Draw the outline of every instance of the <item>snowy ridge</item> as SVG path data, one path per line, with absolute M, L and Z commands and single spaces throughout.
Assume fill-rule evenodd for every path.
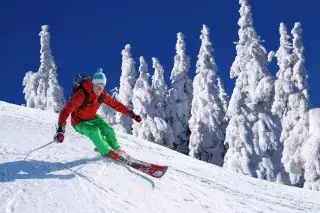
M 22 160 L 27 152 L 50 141 L 55 131 L 55 125 L 58 117 L 56 113 L 27 108 L 0 101 L 0 213 L 44 213 L 49 212 L 64 213 L 134 212 L 159 212 L 195 212 L 199 213 L 218 212 L 271 212 L 275 213 L 296 212 L 313 213 L 320 212 L 320 205 L 319 192 L 296 188 L 257 179 L 227 171 L 214 165 L 197 160 L 153 143 L 141 140 L 133 136 L 118 132 L 119 141 L 123 148 L 133 156 L 156 163 L 169 165 L 169 169 L 162 179 L 154 179 L 112 161 L 102 158 L 92 151 L 93 146 L 88 139 L 76 133 L 71 127 L 67 125 L 66 139 L 63 144 L 54 144 L 38 151 L 33 153 L 26 161 Z

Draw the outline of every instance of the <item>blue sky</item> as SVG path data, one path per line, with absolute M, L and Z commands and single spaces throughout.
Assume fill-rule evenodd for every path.
M 25 73 L 30 70 L 37 71 L 40 63 L 40 37 L 41 25 L 48 24 L 51 35 L 51 50 L 58 68 L 58 81 L 64 87 L 66 97 L 70 91 L 72 79 L 77 73 L 93 74 L 98 67 L 103 67 L 108 79 L 107 91 L 119 85 L 121 70 L 121 52 L 126 44 L 132 44 L 132 54 L 136 62 L 136 69 L 139 65 L 139 57 L 144 55 L 149 65 L 149 73 L 153 73 L 151 57 L 157 57 L 164 68 L 167 82 L 169 87 L 169 78 L 173 65 L 173 58 L 175 54 L 176 34 L 181 31 L 185 36 L 188 54 L 191 58 L 191 68 L 189 72 L 190 78 L 194 76 L 197 57 L 200 46 L 200 33 L 203 23 L 211 29 L 211 40 L 215 51 L 214 55 L 218 66 L 218 73 L 223 79 L 227 91 L 230 96 L 236 81 L 229 78 L 230 67 L 235 57 L 236 51 L 233 42 L 238 40 L 238 31 L 239 7 L 238 0 L 215 1 L 211 0 L 183 1 L 168 0 L 160 1 L 132 1 L 128 0 L 108 1 L 103 0 L 81 1 L 68 0 L 46 1 L 35 0 L 31 1 L 3 0 L 0 4 L 0 70 L 1 74 L 0 95 L 0 100 L 18 104 L 25 104 L 22 83 Z M 279 35 L 278 31 L 280 22 L 284 22 L 290 31 L 296 21 L 302 22 L 303 32 L 303 40 L 305 47 L 306 65 L 309 75 L 310 95 L 311 103 L 315 108 L 320 106 L 319 84 L 320 76 L 318 69 L 320 43 L 316 41 L 320 38 L 318 15 L 320 5 L 319 1 L 277 0 L 262 1 L 258 0 L 249 0 L 252 8 L 255 29 L 264 41 L 264 45 L 268 51 L 277 49 L 279 44 Z M 269 68 L 273 75 L 278 71 L 275 59 Z

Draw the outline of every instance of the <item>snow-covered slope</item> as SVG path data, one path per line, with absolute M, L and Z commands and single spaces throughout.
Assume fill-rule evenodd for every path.
M 54 134 L 57 114 L 0 102 L 0 213 L 80 213 L 121 212 L 128 213 L 135 212 L 139 213 L 188 212 L 197 213 L 206 212 L 270 212 L 274 213 L 297 212 L 320 212 L 320 192 L 311 191 L 272 183 L 225 171 L 221 168 L 214 165 L 199 161 L 166 148 L 125 134 L 118 133 L 119 141 L 127 152 L 140 159 L 171 166 L 161 180 L 152 178 L 107 159 L 102 158 L 93 151 L 93 146 L 88 139 L 76 133 L 72 128 L 68 126 L 65 140 L 63 144 L 53 144 L 30 155 L 27 160 L 23 160 L 27 152 L 44 144 L 51 141 Z

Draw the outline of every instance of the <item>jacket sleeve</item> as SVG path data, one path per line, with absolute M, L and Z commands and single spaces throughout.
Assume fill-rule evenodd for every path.
M 84 94 L 82 90 L 79 90 L 72 96 L 70 100 L 66 105 L 61 111 L 59 117 L 59 119 L 58 124 L 64 126 L 66 125 L 66 120 L 67 120 L 69 116 L 72 111 L 76 111 L 80 106 L 83 103 L 84 99 Z
M 104 93 L 104 103 L 117 111 L 120 112 L 125 115 L 130 117 L 132 113 L 132 112 L 128 107 L 124 105 L 120 102 L 111 97 L 110 95 L 105 92 Z

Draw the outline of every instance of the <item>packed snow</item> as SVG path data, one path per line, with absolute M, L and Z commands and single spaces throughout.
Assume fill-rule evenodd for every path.
M 108 159 L 103 158 L 93 151 L 93 144 L 85 137 L 78 134 L 68 124 L 65 141 L 61 144 L 53 144 L 32 153 L 27 159 L 23 160 L 28 152 L 51 141 L 55 132 L 58 114 L 51 112 L 19 106 L 0 101 L 0 212 L 7 213 L 45 213 L 50 212 L 65 213 L 134 212 L 155 212 L 159 213 L 168 212 L 195 212 L 199 213 L 218 212 L 222 213 L 243 212 L 267 212 L 278 213 L 293 212 L 316 213 L 320 212 L 320 205 L 319 192 L 279 184 L 257 179 L 230 171 L 214 165 L 195 159 L 154 143 L 146 141 L 125 133 L 117 132 L 120 144 L 129 154 L 140 159 L 169 166 L 167 173 L 160 179 L 153 178 Z

